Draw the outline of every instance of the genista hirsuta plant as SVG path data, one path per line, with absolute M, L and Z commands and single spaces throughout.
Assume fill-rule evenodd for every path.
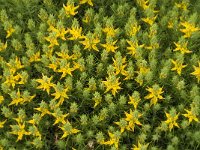
M 194 0 L 0 0 L 0 126 L 0 150 L 27 150 L 31 149 L 50 150 L 180 150 L 200 150 L 200 10 L 200 0 Z

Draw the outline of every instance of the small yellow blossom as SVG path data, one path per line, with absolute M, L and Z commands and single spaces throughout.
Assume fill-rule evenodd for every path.
M 65 36 L 68 32 L 69 31 L 64 28 L 65 27 L 56 28 L 53 26 L 51 24 L 48 30 L 49 31 L 55 32 L 56 33 L 56 37 L 60 37 L 62 40 L 66 40 Z
M 52 48 L 55 46 L 58 46 L 59 44 L 57 40 L 57 36 L 53 34 L 51 34 L 47 37 L 44 38 L 49 42 L 50 42 L 50 45 L 47 47 Z
M 80 43 L 81 43 L 85 46 L 84 49 L 88 49 L 89 51 L 93 49 L 93 50 L 98 51 L 99 51 L 96 45 L 97 44 L 101 41 L 97 38 L 99 37 L 92 37 L 94 36 L 89 37 L 85 36 L 84 39 L 84 41 L 80 41 Z
M 0 124 L 0 129 L 4 127 L 4 123 L 5 124 L 7 120 L 3 120 L 5 121 L 1 121 Z
M 41 119 L 41 115 L 37 113 L 35 113 L 32 118 L 31 120 L 27 121 L 28 123 L 34 125 L 38 125 Z
M 120 137 L 120 133 L 118 132 L 113 133 L 109 132 L 108 132 L 110 139 L 110 140 L 102 143 L 105 145 L 114 145 L 117 150 L 118 148 Z
M 114 29 L 114 27 L 106 27 L 102 29 L 102 31 L 107 34 L 107 37 L 115 37 L 118 31 L 118 29 Z
M 122 58 L 123 57 L 116 57 L 116 59 L 113 58 L 113 67 L 115 70 L 115 75 L 118 75 L 120 72 L 122 75 L 126 75 L 127 74 L 125 70 L 126 65 L 127 67 L 126 61 L 126 57 Z
M 174 42 L 174 43 L 176 46 L 175 50 L 173 51 L 179 51 L 183 54 L 188 53 L 192 53 L 192 51 L 188 50 L 187 47 L 188 42 L 186 42 L 182 43 L 182 45 L 179 43 Z
M 193 33 L 200 30 L 200 29 L 196 27 L 192 24 L 188 22 L 183 22 L 179 23 L 184 27 L 185 27 L 185 29 L 181 29 L 179 30 L 185 34 L 184 37 L 187 38 L 191 37 L 192 33 Z
M 184 1 L 180 2 L 182 3 L 175 3 L 175 6 L 179 8 L 184 10 L 185 11 L 189 9 L 187 9 L 188 7 L 188 3 Z
M 92 0 L 80 0 L 80 4 L 83 4 L 87 3 L 92 6 L 93 6 L 93 4 Z
M 121 82 L 119 82 L 119 78 L 114 77 L 116 76 L 110 75 L 106 78 L 106 81 L 102 81 L 105 86 L 106 86 L 106 90 L 105 93 L 111 90 L 112 94 L 115 96 L 117 92 L 117 90 L 120 90 L 122 88 L 120 86 Z
M 136 35 L 138 31 L 139 33 L 141 26 L 139 26 L 135 23 L 136 24 L 131 25 L 129 31 L 128 30 L 128 35 L 131 36 L 131 37 Z
M 16 105 L 17 107 L 18 104 L 23 102 L 23 97 L 22 99 L 21 94 L 19 88 L 18 89 L 18 90 L 15 96 L 15 98 L 13 98 L 11 104 L 10 102 L 9 106 L 12 105 Z
M 73 28 L 69 29 L 69 32 L 71 35 L 72 36 L 67 39 L 71 40 L 76 40 L 84 38 L 84 36 L 82 34 L 82 27 L 71 27 Z
M 95 92 L 94 95 L 95 96 L 91 99 L 95 102 L 94 107 L 95 108 L 101 103 L 102 99 L 102 97 L 98 94 L 100 93 Z
M 38 52 L 36 53 L 31 56 L 30 55 L 29 62 L 39 62 L 41 60 L 40 56 L 40 52 Z
M 137 4 L 143 8 L 145 11 L 148 7 L 149 9 L 149 3 L 148 5 L 149 1 L 149 0 L 144 1 L 146 0 L 136 0 Z
M 125 112 L 126 118 L 125 119 L 128 123 L 127 127 L 125 128 L 130 131 L 134 131 L 135 127 L 135 125 L 137 125 L 142 126 L 142 125 L 139 121 L 138 119 L 143 115 L 136 111 L 132 111 L 130 108 L 130 113 Z
M 137 48 L 141 48 L 144 47 L 144 43 L 143 45 L 138 45 L 138 42 L 136 41 L 132 42 L 134 41 L 127 40 L 128 45 L 129 43 L 129 47 L 127 47 L 127 50 L 130 52 L 128 54 L 132 55 L 134 57 L 137 51 Z
M 54 69 L 52 70 L 55 72 L 57 72 L 57 70 L 60 64 L 60 62 L 57 58 L 56 60 L 51 60 L 51 62 L 48 66 L 48 68 Z M 61 54 L 63 57 L 63 53 L 62 52 L 58 53 Z M 56 53 L 57 55 L 59 54 L 57 53 Z M 65 55 L 64 54 L 64 56 L 65 56 Z
M 164 92 L 162 88 L 161 88 L 156 84 L 152 86 L 154 87 L 150 88 L 150 87 L 146 89 L 149 93 L 146 97 L 145 95 L 145 99 L 150 99 L 151 100 L 150 105 L 150 106 L 154 104 L 155 105 L 160 98 L 160 100 L 164 99 L 161 94 Z
M 12 27 L 8 28 L 6 31 L 7 33 L 6 38 L 9 38 L 15 31 L 16 30 Z
M 36 88 L 39 89 L 43 89 L 44 92 L 46 90 L 49 95 L 50 89 L 50 88 L 55 84 L 51 83 L 51 81 L 53 77 L 52 75 L 50 78 L 49 78 L 43 74 L 42 75 L 42 79 L 36 79 L 37 82 L 41 84 L 41 85 Z
M 190 110 L 184 109 L 187 113 L 188 114 L 184 114 L 182 115 L 189 119 L 189 123 L 191 123 L 194 119 L 194 121 L 199 122 L 199 120 L 196 115 L 194 111 L 192 109 Z
M 117 41 L 117 40 L 113 42 L 108 42 L 105 44 L 101 44 L 101 46 L 105 48 L 107 52 L 115 52 L 118 47 L 116 46 L 115 45 Z
M 68 121 L 67 123 L 63 124 L 64 125 L 58 128 L 62 129 L 63 133 L 64 132 L 61 138 L 61 139 L 65 138 L 69 135 L 78 133 L 79 131 L 80 133 L 80 130 L 73 128 L 70 122 Z
M 175 126 L 179 128 L 179 126 L 176 121 L 177 121 L 179 114 L 179 112 L 177 115 L 173 116 L 170 114 L 165 112 L 167 119 L 165 122 L 166 123 L 169 125 L 170 132 L 174 125 Z
M 194 72 L 190 73 L 193 75 L 197 78 L 199 84 L 200 79 L 200 60 L 198 64 L 199 66 L 199 67 L 195 66 L 193 66 L 194 68 Z
M 2 96 L 0 96 L 0 103 L 1 105 L 4 100 L 4 97 Z
M 78 6 L 75 7 L 73 3 L 69 4 L 71 3 L 67 3 L 66 7 L 63 3 L 63 5 L 64 9 L 67 16 L 68 17 L 70 17 L 70 15 L 73 16 L 77 14 L 78 12 L 79 11 L 75 11 L 80 7 Z
M 39 128 L 34 125 L 31 126 L 29 126 L 29 129 L 30 135 L 34 135 L 32 136 L 37 137 L 41 140 L 42 136 L 38 129 Z
M 121 118 L 119 122 L 113 122 L 120 127 L 120 131 L 122 134 L 125 130 L 126 128 L 127 130 L 127 122 L 123 117 L 122 120 Z
M 43 107 L 39 107 L 37 108 L 33 108 L 36 110 L 42 113 L 41 116 L 42 117 L 47 114 L 51 115 L 49 114 L 51 114 L 49 110 L 48 109 L 48 108 Z
M 7 62 L 7 66 L 8 66 L 11 73 L 13 74 L 18 70 L 24 68 L 24 65 L 22 65 L 20 60 L 17 56 L 15 59 L 15 60 L 16 61 L 12 60 L 8 63 Z
M 136 146 L 137 145 L 132 145 L 135 146 L 131 149 L 134 150 L 147 150 L 147 149 L 149 145 L 149 143 L 145 144 L 141 144 L 138 140 L 138 145 Z
M 170 29 L 173 29 L 174 25 L 173 21 L 171 20 L 169 20 L 168 23 L 167 27 Z
M 24 135 L 30 135 L 30 132 L 27 132 L 25 129 L 25 123 L 21 124 L 15 125 L 10 125 L 12 129 L 12 132 L 10 132 L 11 134 L 18 135 L 17 141 L 23 140 L 22 139 Z
M 64 67 L 63 65 L 59 67 L 61 68 L 57 70 L 57 72 L 61 72 L 62 74 L 61 79 L 65 77 L 67 76 L 65 75 L 69 74 L 71 77 L 72 75 L 72 73 L 74 70 L 75 69 L 70 67 L 70 63 L 67 63 Z
M 150 17 L 142 18 L 143 21 L 148 24 L 152 26 L 155 21 L 157 17 L 157 14 L 155 17 L 151 17 L 150 19 Z
M 6 49 L 7 47 L 7 40 L 5 44 L 4 43 L 0 43 L 0 51 L 2 51 Z
M 67 88 L 64 89 L 62 85 L 58 84 L 56 85 L 53 86 L 53 87 L 55 91 L 56 92 L 50 95 L 55 96 L 54 100 L 55 98 L 55 100 L 59 99 L 58 106 L 59 106 L 60 104 L 61 106 L 64 101 L 64 99 L 68 99 L 69 98 L 67 94 L 67 92 L 70 90 Z
M 59 123 L 66 124 L 65 118 L 70 114 L 63 114 L 63 113 L 58 107 L 53 114 L 52 112 L 52 114 L 55 118 L 56 119 L 53 125 L 55 125 Z
M 182 69 L 186 67 L 188 65 L 183 65 L 182 63 L 177 60 L 178 61 L 171 60 L 171 61 L 174 65 L 174 67 L 170 70 L 175 71 L 177 71 L 178 75 L 182 75 L 181 74 Z
M 141 100 L 139 94 L 140 93 L 136 93 L 131 96 L 129 94 L 129 100 L 128 104 L 132 104 L 134 107 L 134 109 L 137 109 L 138 104 Z
M 20 75 L 18 74 L 15 76 L 12 75 L 6 76 L 6 81 L 3 83 L 6 84 L 10 87 L 11 86 L 14 88 L 16 84 L 19 84 L 20 80 L 19 82 L 20 78 Z

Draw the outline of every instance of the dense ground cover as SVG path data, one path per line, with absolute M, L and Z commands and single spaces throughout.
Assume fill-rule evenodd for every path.
M 200 150 L 200 88 L 200 0 L 194 0 L 86 0 L 0 0 L 0 126 L 0 150 L 21 150 L 25 149 L 60 150 L 101 150 L 105 149 L 120 150 L 161 150 L 165 149 L 172 150 Z

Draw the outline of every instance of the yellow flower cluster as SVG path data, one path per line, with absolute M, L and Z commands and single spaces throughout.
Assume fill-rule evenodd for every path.
M 63 3 L 50 0 L 34 1 L 24 0 L 21 5 L 16 1 L 16 7 L 5 11 L 0 5 L 0 117 L 0 149 L 21 149 L 24 145 L 24 149 L 51 149 L 55 147 L 59 149 L 130 149 L 134 150 L 161 149 L 178 149 L 183 148 L 178 141 L 182 141 L 184 136 L 178 134 L 183 133 L 192 139 L 186 147 L 193 148 L 199 146 L 199 90 L 200 75 L 199 34 L 200 28 L 197 14 L 190 12 L 190 5 L 188 0 L 178 1 L 139 0 L 131 1 L 122 0 L 118 2 L 101 0 L 68 0 Z M 19 8 L 24 8 L 15 14 L 15 9 Z M 2 2 L 7 6 L 9 2 Z M 32 8 L 32 4 L 39 8 Z M 34 13 L 31 17 L 32 9 Z M 191 135 L 194 131 L 196 135 Z M 164 140 L 160 137 L 164 135 Z M 191 143 L 196 146 L 191 147 Z

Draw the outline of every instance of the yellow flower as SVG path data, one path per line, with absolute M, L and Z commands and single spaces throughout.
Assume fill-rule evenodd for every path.
M 66 6 L 63 4 L 64 9 L 67 16 L 68 17 L 70 17 L 70 15 L 73 16 L 77 14 L 78 12 L 79 11 L 75 11 L 80 7 L 78 6 L 75 7 L 73 3 L 69 4 L 71 3 L 67 3 L 67 6 Z
M 9 106 L 12 105 L 16 105 L 17 107 L 18 104 L 22 104 L 26 102 L 30 102 L 36 95 L 30 96 L 30 93 L 28 91 L 24 91 L 24 92 L 22 95 L 20 92 L 19 87 L 17 92 L 15 92 L 15 91 L 10 94 L 10 95 L 12 99 L 11 104 L 10 102 Z
M 66 121 L 68 122 L 62 125 L 64 126 L 58 128 L 61 128 L 64 133 L 63 134 L 61 138 L 61 139 L 65 138 L 69 135 L 78 133 L 79 131 L 80 133 L 80 130 L 73 128 L 69 121 Z
M 49 114 L 51 114 L 49 110 L 47 109 L 49 108 L 43 107 L 39 107 L 37 108 L 33 108 L 36 110 L 42 113 L 41 116 L 42 117 L 47 114 L 51 115 Z
M 68 60 L 73 59 L 73 55 L 70 56 L 68 53 L 68 51 L 62 51 L 60 52 L 56 52 L 56 53 L 60 58 L 61 56 L 60 60 L 64 59 L 62 60 Z
M 183 54 L 188 53 L 192 53 L 192 51 L 188 50 L 187 47 L 188 42 L 186 42 L 182 43 L 182 45 L 179 43 L 175 43 L 175 42 L 173 43 L 177 46 L 176 47 L 174 51 L 179 51 Z
M 123 133 L 127 127 L 127 122 L 123 117 L 122 120 L 121 118 L 119 122 L 113 122 L 120 127 L 120 132 Z
M 186 67 L 188 65 L 183 65 L 180 61 L 176 60 L 178 61 L 171 60 L 171 61 L 174 65 L 174 67 L 170 70 L 174 71 L 178 71 L 177 72 L 180 76 L 181 74 L 182 69 Z
M 21 124 L 15 125 L 10 125 L 12 129 L 12 132 L 10 132 L 11 134 L 18 135 L 17 141 L 22 140 L 24 134 L 25 135 L 30 135 L 30 132 L 27 132 L 25 129 L 25 123 Z
M 69 74 L 71 77 L 72 75 L 73 70 L 74 72 L 74 68 L 70 68 L 70 63 L 66 63 L 68 64 L 62 65 L 61 64 L 60 69 L 57 70 L 57 72 L 61 72 L 62 74 L 61 79 L 65 77 L 67 76 L 65 75 Z
M 52 48 L 57 45 L 58 47 L 59 45 L 59 44 L 57 40 L 57 35 L 55 34 L 51 34 L 47 37 L 44 38 L 49 42 L 50 42 L 50 45 L 47 47 Z
M 0 103 L 1 105 L 4 100 L 4 97 L 2 96 L 0 96 Z
M 176 122 L 178 118 L 179 114 L 178 112 L 178 114 L 173 116 L 168 113 L 165 112 L 167 119 L 165 122 L 166 123 L 169 125 L 170 132 L 174 125 L 175 126 L 179 128 L 178 124 Z
M 132 111 L 130 108 L 130 113 L 125 112 L 126 118 L 125 119 L 128 123 L 127 127 L 125 128 L 130 131 L 134 131 L 135 125 L 135 124 L 141 126 L 143 125 L 139 122 L 139 120 L 138 119 L 143 115 L 136 111 Z
M 131 25 L 129 31 L 128 32 L 129 36 L 135 36 L 137 33 L 138 32 L 140 31 L 141 26 L 139 26 L 135 23 L 136 24 Z
M 41 60 L 40 56 L 40 52 L 38 52 L 36 53 L 31 56 L 30 56 L 29 60 L 30 64 L 32 62 L 37 62 Z
M 188 3 L 184 1 L 180 3 L 175 3 L 175 6 L 184 10 L 185 12 L 187 10 L 188 4 Z
M 7 47 L 7 40 L 5 44 L 4 43 L 0 43 L 0 51 L 2 51 L 6 49 Z
M 117 40 L 113 42 L 110 41 L 110 43 L 108 40 L 106 44 L 101 44 L 101 46 L 105 48 L 107 52 L 115 52 L 118 47 L 116 46 L 115 45 L 117 41 Z
M 64 99 L 68 99 L 69 98 L 67 94 L 67 92 L 70 90 L 67 88 L 64 89 L 62 85 L 61 86 L 59 82 L 58 84 L 53 86 L 53 87 L 55 91 L 56 92 L 50 95 L 55 96 L 54 100 L 55 98 L 55 100 L 60 99 L 57 105 L 59 106 L 62 105 L 62 104 L 64 100 Z
M 145 61 L 146 60 L 142 61 L 139 63 L 137 65 L 139 69 L 139 70 L 135 72 L 139 74 L 137 75 L 142 75 L 143 76 L 147 74 L 150 70 L 151 69 L 147 66 L 147 62 Z
M 45 77 L 43 73 L 42 75 L 42 79 L 36 79 L 37 82 L 41 84 L 41 85 L 36 88 L 39 89 L 43 89 L 44 92 L 46 90 L 49 95 L 50 89 L 50 88 L 55 84 L 51 83 L 51 81 L 53 77 L 53 76 L 49 78 L 46 76 Z
M 171 20 L 169 21 L 168 22 L 168 26 L 166 26 L 170 29 L 172 29 L 174 26 L 174 24 L 172 20 Z
M 12 98 L 12 102 L 8 105 L 10 106 L 11 105 L 16 105 L 17 107 L 18 104 L 23 102 L 23 98 L 21 96 L 19 88 L 18 89 L 18 90 L 15 96 L 15 98 Z
M 42 136 L 38 129 L 38 126 L 37 128 L 34 124 L 33 126 L 29 126 L 29 128 L 30 134 L 34 136 L 34 137 L 38 137 L 41 141 Z
M 200 78 L 200 60 L 198 64 L 199 64 L 199 67 L 193 66 L 195 70 L 193 70 L 195 71 L 190 74 L 194 75 L 197 79 L 199 84 Z
M 117 92 L 117 90 L 120 90 L 121 89 L 120 84 L 122 83 L 119 82 L 119 78 L 114 77 L 116 76 L 110 75 L 106 78 L 106 81 L 102 81 L 105 86 L 106 86 L 106 90 L 105 93 L 111 90 L 112 94 L 115 96 Z
M 56 59 L 52 59 L 50 64 L 48 65 L 48 69 L 49 68 L 53 69 L 54 72 L 58 72 L 57 71 L 58 66 L 59 68 L 60 62 L 56 57 Z M 63 53 L 61 52 L 55 53 L 58 55 L 61 55 L 59 54 L 63 55 Z M 64 56 L 65 56 L 65 55 L 64 54 Z M 53 57 L 52 56 L 52 58 L 53 58 Z
M 142 18 L 142 20 L 146 23 L 147 23 L 152 26 L 155 21 L 157 17 L 157 14 L 155 17 L 151 17 L 150 19 L 150 17 Z
M 145 11 L 148 7 L 149 9 L 149 3 L 148 5 L 149 1 L 150 0 L 144 1 L 146 0 L 136 0 L 137 4 L 143 8 Z
M 143 45 L 138 45 L 138 42 L 136 41 L 132 42 L 134 41 L 127 40 L 127 42 L 129 45 L 129 47 L 127 47 L 127 50 L 129 50 L 129 53 L 128 54 L 132 55 L 134 57 L 137 51 L 137 48 L 141 48 L 144 47 L 144 43 Z
M 56 119 L 53 125 L 55 125 L 59 123 L 66 124 L 65 118 L 70 114 L 64 114 L 63 116 L 63 112 L 58 108 L 54 111 L 55 112 L 51 114 L 56 118 L 54 119 Z
M 17 56 L 15 59 L 15 60 L 16 61 L 12 60 L 8 63 L 7 62 L 7 66 L 8 66 L 11 73 L 13 74 L 18 70 L 24 68 L 24 65 L 22 65 L 20 60 Z
M 14 88 L 17 83 L 18 85 L 20 78 L 19 74 L 15 76 L 14 75 L 10 75 L 6 76 L 6 81 L 3 83 L 6 84 L 10 87 L 11 86 Z
M 149 143 L 148 143 L 144 145 L 142 144 L 138 141 L 138 146 L 134 145 L 133 144 L 134 148 L 133 146 L 132 150 L 147 150 L 147 149 L 149 145 Z
M 84 36 L 82 36 L 82 27 L 71 27 L 73 28 L 69 29 L 69 33 L 73 36 L 68 38 L 70 40 L 76 40 L 84 38 Z
M 3 120 L 5 121 L 0 122 L 0 129 L 4 127 L 4 123 L 5 124 L 7 120 Z
M 117 59 L 113 59 L 113 66 L 116 72 L 115 71 L 115 75 L 118 75 L 120 72 L 121 74 L 126 76 L 127 74 L 126 70 L 125 72 L 125 67 L 127 66 L 126 61 L 126 57 L 122 58 L 123 57 L 114 57 Z
M 162 88 L 158 87 L 160 86 L 156 84 L 155 85 L 154 84 L 152 88 L 148 88 L 146 89 L 149 93 L 146 97 L 145 95 L 145 99 L 150 99 L 151 100 L 150 105 L 150 107 L 153 103 L 155 105 L 160 98 L 160 100 L 164 99 L 161 94 L 164 92 Z
M 113 133 L 109 132 L 108 132 L 110 139 L 110 140 L 102 143 L 105 145 L 114 145 L 117 150 L 118 148 L 118 146 L 120 137 L 120 133 L 118 132 Z
M 109 37 L 115 37 L 115 36 L 118 31 L 118 29 L 114 29 L 113 27 L 106 27 L 101 30 L 108 35 L 106 36 Z
M 89 36 L 91 37 L 85 36 L 84 39 L 84 41 L 80 41 L 80 43 L 81 43 L 85 46 L 84 49 L 88 49 L 89 51 L 93 49 L 93 50 L 98 51 L 99 51 L 96 45 L 97 44 L 101 41 L 99 40 L 97 36 L 96 38 L 93 36 Z
M 182 115 L 189 119 L 189 123 L 191 123 L 194 119 L 194 121 L 199 122 L 199 120 L 196 115 L 194 111 L 191 109 L 190 111 L 186 109 L 184 109 L 187 113 L 188 114 L 184 114 Z
M 179 23 L 184 27 L 185 27 L 185 29 L 181 29 L 179 30 L 185 34 L 184 37 L 187 38 L 191 37 L 192 33 L 193 33 L 200 30 L 200 29 L 196 27 L 192 24 L 188 22 L 183 22 Z
M 134 109 L 137 109 L 138 104 L 141 100 L 141 99 L 138 92 L 134 92 L 132 96 L 129 95 L 129 100 L 128 104 L 132 104 L 134 107 Z
M 56 28 L 53 26 L 51 24 L 48 30 L 49 31 L 55 32 L 56 33 L 56 37 L 60 37 L 62 40 L 66 40 L 65 36 L 68 32 L 68 30 L 67 30 L 63 27 Z
M 94 95 L 95 96 L 91 99 L 95 102 L 94 107 L 95 109 L 96 107 L 97 106 L 101 103 L 102 99 L 102 98 L 98 92 L 95 92 Z
M 8 28 L 6 31 L 7 33 L 6 38 L 9 38 L 15 31 L 16 30 L 12 27 Z
M 35 113 L 32 118 L 31 120 L 27 121 L 29 123 L 33 125 L 38 125 L 41 119 L 41 115 L 37 113 Z
M 80 4 L 84 4 L 87 3 L 92 6 L 93 6 L 92 0 L 80 0 Z

